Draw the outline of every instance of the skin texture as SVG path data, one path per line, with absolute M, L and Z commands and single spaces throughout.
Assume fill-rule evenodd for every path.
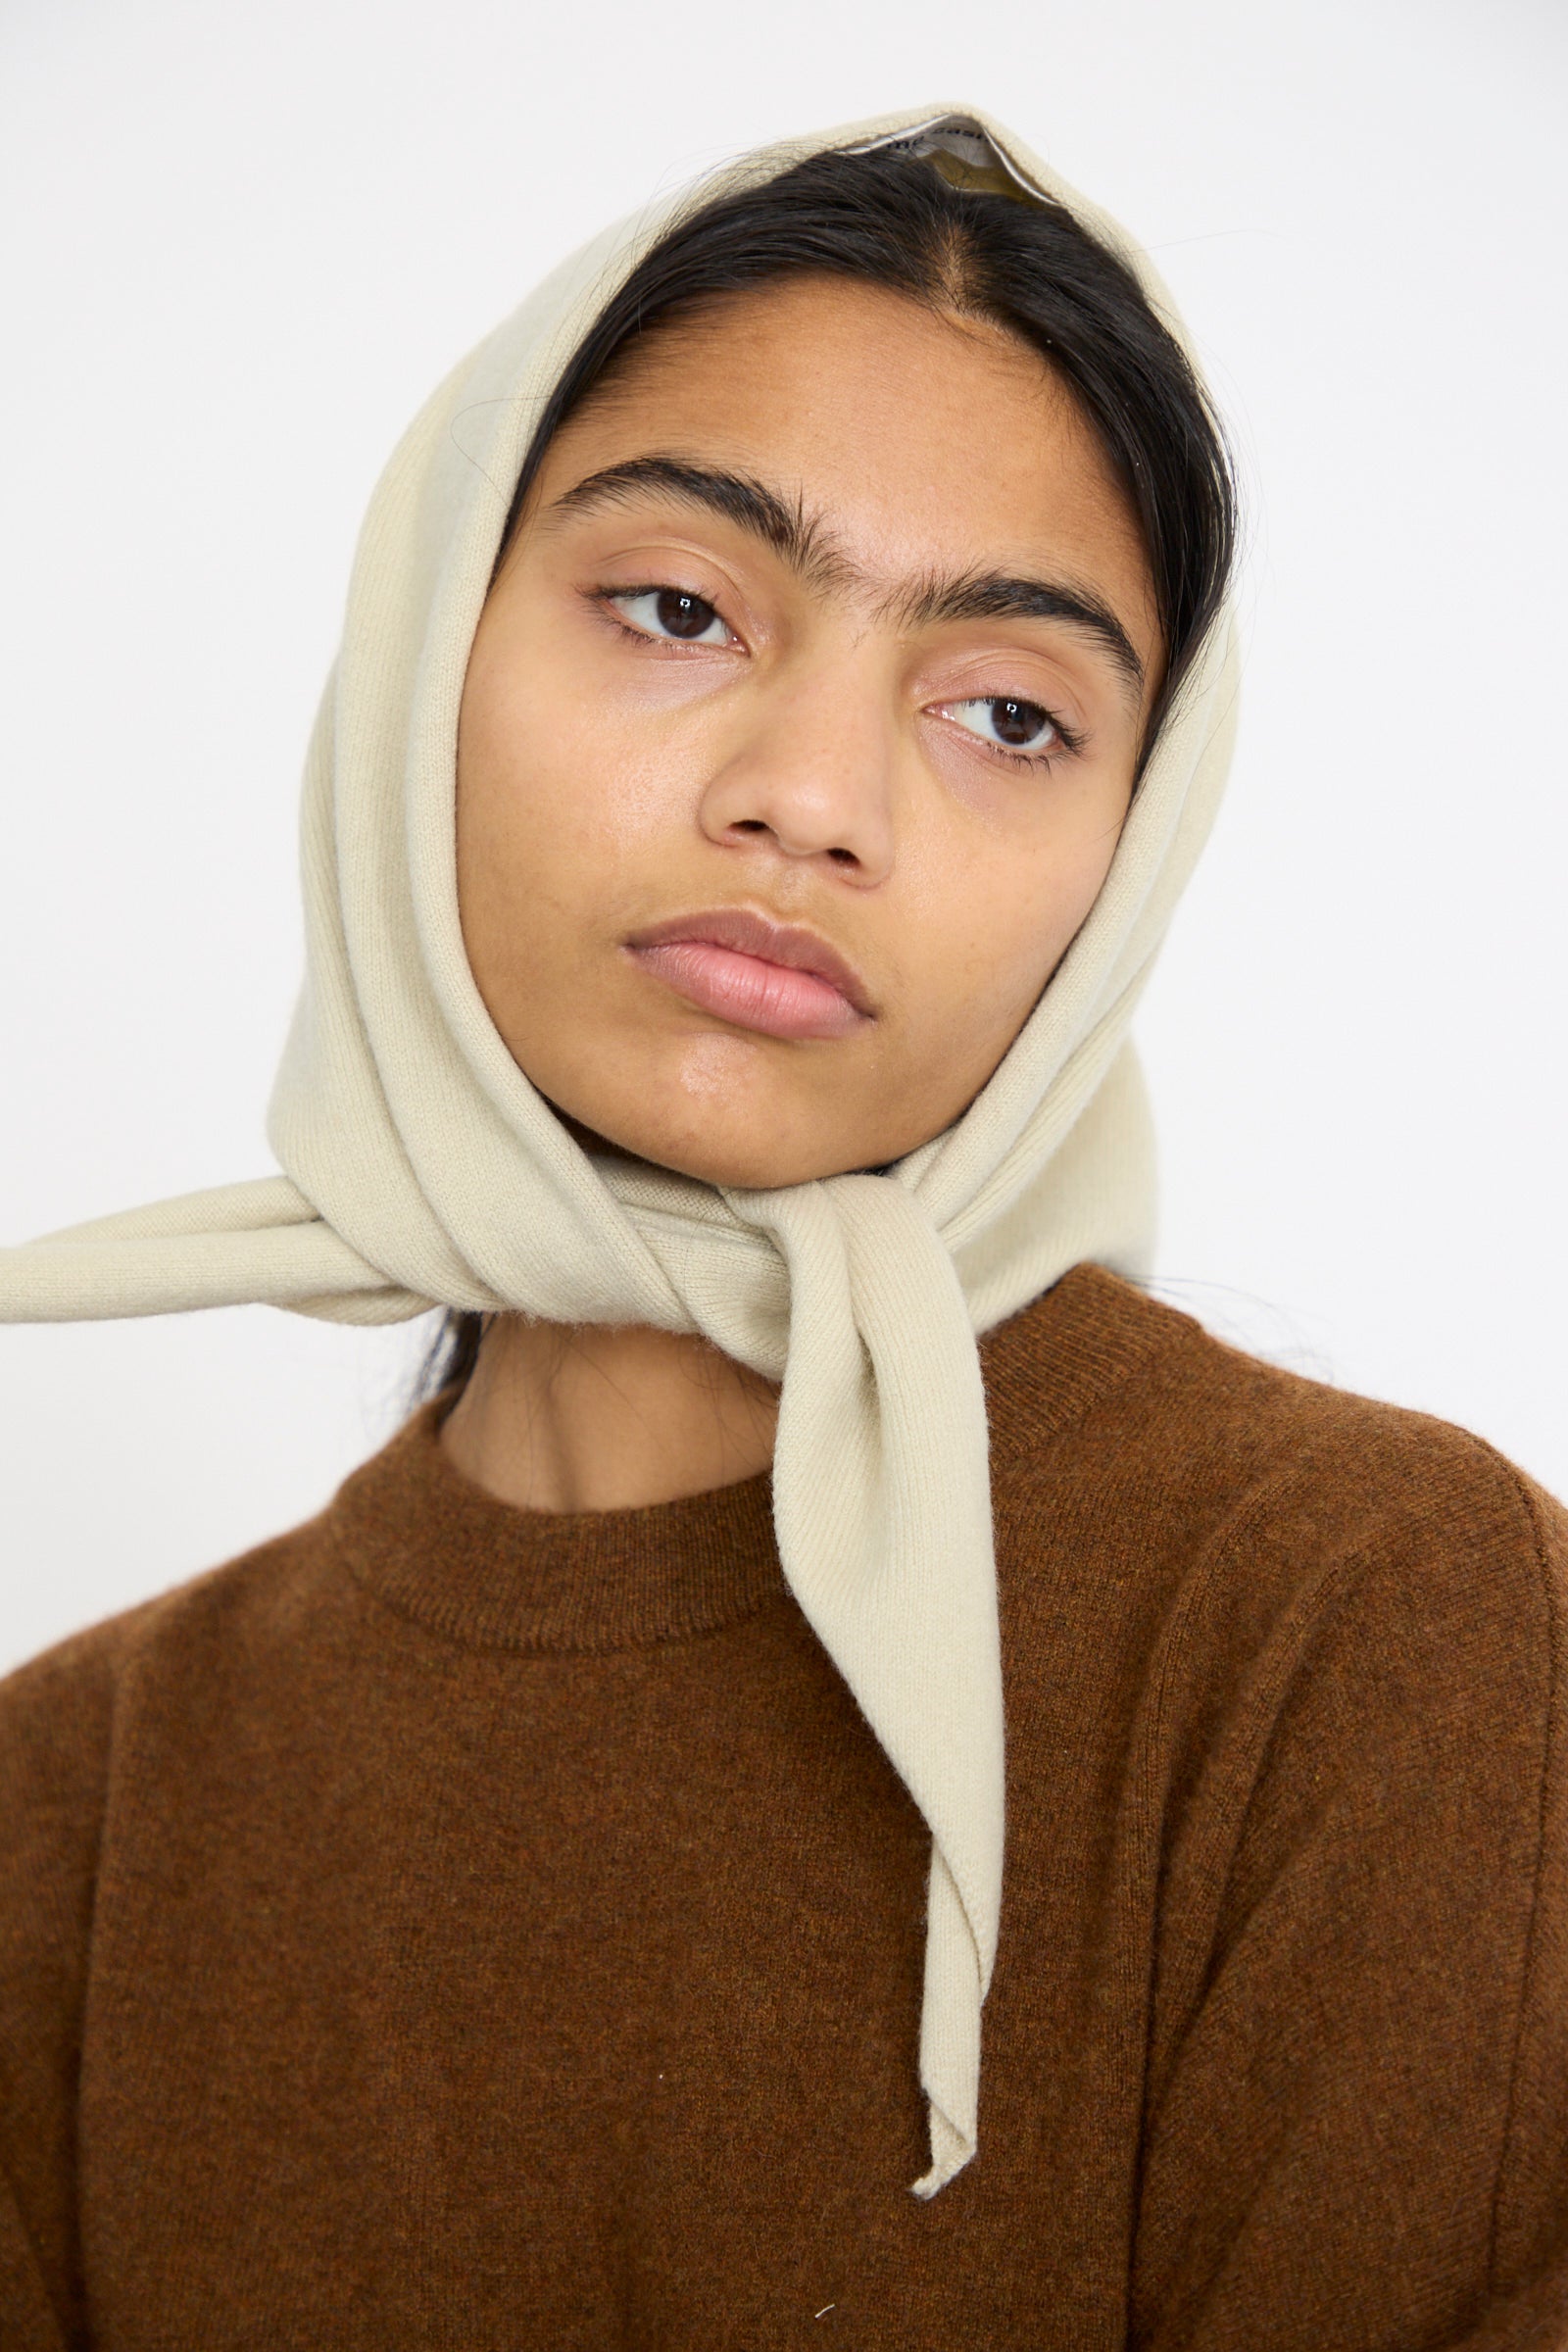
M 517 1063 L 578 1132 L 718 1185 L 771 1187 L 892 1162 L 954 1122 L 997 1067 L 1100 892 L 1130 799 L 1161 651 L 1146 559 L 1128 502 L 1075 402 L 1034 350 L 1001 329 L 849 280 L 799 277 L 727 298 L 641 346 L 555 436 L 483 611 L 465 686 L 458 758 L 458 867 L 465 944 L 484 1003 Z M 648 1332 L 559 1333 L 507 1316 L 488 1331 L 477 1369 L 444 1428 L 458 1465 L 507 1499 L 541 1508 L 605 1508 L 665 1498 L 751 1473 L 771 1456 L 772 1393 L 703 1342 Z M 839 1035 L 772 1036 L 690 1002 L 635 945 L 657 925 L 736 908 L 813 934 L 856 975 Z M 1033 582 L 1102 614 L 1103 628 L 1031 609 L 972 591 L 984 579 Z M 693 485 L 717 476 L 761 490 L 722 513 Z M 631 466 L 639 474 L 585 493 L 590 478 Z

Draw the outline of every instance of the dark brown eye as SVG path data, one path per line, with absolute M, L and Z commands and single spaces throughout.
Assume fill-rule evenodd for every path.
M 637 632 L 654 639 L 728 646 L 735 642 L 733 635 L 712 604 L 689 591 L 668 587 L 648 587 L 609 593 L 606 599 Z
M 1047 714 L 1042 708 L 1031 703 L 1006 699 L 995 699 L 990 704 L 992 724 L 997 740 L 1010 748 L 1028 748 L 1036 743 L 1048 721 Z
M 714 608 L 702 599 L 683 591 L 667 589 L 658 592 L 656 611 L 659 626 L 671 637 L 688 640 L 700 637 L 710 629 L 716 615 Z
M 944 713 L 983 740 L 1007 751 L 1044 754 L 1062 747 L 1062 732 L 1048 710 L 1030 701 L 1005 697 L 976 697 L 946 706 Z

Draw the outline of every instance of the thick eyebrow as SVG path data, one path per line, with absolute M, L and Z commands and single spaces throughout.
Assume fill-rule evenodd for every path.
M 630 501 L 649 492 L 716 514 L 759 537 L 814 586 L 872 590 L 883 612 L 895 612 L 910 628 L 980 619 L 1035 618 L 1057 621 L 1077 630 L 1101 646 L 1137 698 L 1145 684 L 1145 667 L 1125 628 L 1110 609 L 1079 586 L 995 572 L 978 572 L 948 579 L 930 578 L 889 589 L 869 579 L 843 555 L 823 522 L 753 477 L 662 456 L 645 456 L 592 473 L 555 500 L 549 514 L 581 513 Z
M 799 499 L 792 507 L 774 491 L 752 477 L 655 455 L 633 459 L 591 474 L 554 501 L 550 514 L 581 513 L 633 500 L 648 491 L 717 514 L 761 539 L 803 576 L 819 585 L 839 584 L 850 574 L 818 519 L 807 515 Z
M 951 580 L 933 579 L 897 598 L 901 615 L 909 626 L 928 626 L 944 622 L 1001 618 L 1039 618 L 1063 622 L 1098 642 L 1132 688 L 1141 694 L 1145 679 L 1145 666 L 1125 628 L 1108 607 L 1080 588 L 1044 580 L 994 573 L 977 573 Z

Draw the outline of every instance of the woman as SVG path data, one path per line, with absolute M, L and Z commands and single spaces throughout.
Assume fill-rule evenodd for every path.
M 0 1693 L 4 2319 L 20 2345 L 785 2344 L 817 2328 L 859 2345 L 1544 2346 L 1568 2324 L 1568 1942 L 1559 1643 L 1568 1528 L 1558 1507 L 1464 1435 L 1269 1371 L 1145 1298 L 1149 1152 L 1127 1023 L 1222 784 L 1235 684 L 1225 594 L 1235 533 L 1223 447 L 1148 263 L 994 123 L 906 116 L 764 153 L 574 259 L 437 392 L 376 491 L 306 786 L 309 977 L 271 1111 L 282 1177 L 171 1203 L 6 1253 L 0 1295 L 13 1318 L 141 1312 L 254 1298 L 355 1320 L 454 1311 L 441 1391 L 311 1526 L 37 1660 Z

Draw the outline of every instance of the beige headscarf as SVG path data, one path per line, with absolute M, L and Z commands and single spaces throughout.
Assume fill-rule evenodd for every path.
M 514 487 L 541 407 L 603 303 L 683 206 L 768 177 L 825 148 L 933 142 L 1055 199 L 1132 267 L 1160 315 L 1181 334 L 1166 292 L 1139 249 L 1000 126 L 968 108 L 931 108 L 789 142 L 745 157 L 673 201 L 608 231 L 564 265 L 440 386 L 403 440 L 374 493 L 353 570 L 342 647 L 308 755 L 303 822 L 307 975 L 270 1107 L 268 1137 L 285 1173 L 83 1225 L 0 1254 L 0 1320 L 98 1319 L 259 1300 L 345 1322 L 383 1323 L 442 1306 L 701 1332 L 782 1388 L 773 1479 L 779 1553 L 793 1592 L 928 1822 L 933 1838 L 919 2068 L 930 2110 L 931 2166 L 913 2190 L 930 2197 L 976 2152 L 981 2012 L 996 1953 L 1004 1850 L 1004 1733 L 986 1423 L 975 1338 L 1088 1258 L 1136 1275 L 1149 1262 L 1152 1199 L 1150 1123 L 1126 1030 L 1153 957 L 1211 820 L 1228 762 L 1236 679 L 1229 619 L 1212 631 L 1159 738 L 1097 906 L 996 1075 L 957 1123 L 889 1171 L 748 1193 L 587 1155 L 514 1063 L 483 1006 L 463 951 L 455 873 L 455 745 L 465 669 Z

